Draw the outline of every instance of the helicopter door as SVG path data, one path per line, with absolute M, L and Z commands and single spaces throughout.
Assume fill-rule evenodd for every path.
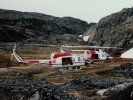
M 98 54 L 92 54 L 92 59 L 99 59 Z
M 73 65 L 72 58 L 70 57 L 65 57 L 67 58 L 62 58 L 62 65 Z

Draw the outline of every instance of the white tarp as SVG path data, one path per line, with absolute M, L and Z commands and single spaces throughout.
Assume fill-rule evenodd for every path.
M 131 49 L 127 51 L 121 55 L 121 58 L 133 58 L 133 48 L 131 48 Z

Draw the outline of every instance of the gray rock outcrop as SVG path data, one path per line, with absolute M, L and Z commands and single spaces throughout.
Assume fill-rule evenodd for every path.
M 20 42 L 24 41 L 29 43 L 41 43 L 52 44 L 56 44 L 74 43 L 78 42 L 78 40 L 77 38 L 79 34 L 83 34 L 84 31 L 89 27 L 88 23 L 79 19 L 77 19 L 70 17 L 63 17 L 61 18 L 43 14 L 39 13 L 31 12 L 21 12 L 17 11 L 7 10 L 0 9 L 0 42 Z
M 129 48 L 133 47 L 133 8 L 126 8 L 124 9 L 119 12 L 114 13 L 103 18 L 97 23 L 95 27 L 97 28 L 92 27 L 91 29 L 88 29 L 92 31 L 88 31 L 88 35 L 92 33 L 94 34 L 92 34 L 93 36 L 93 40 L 92 37 L 89 41 L 89 43 L 92 43 L 96 45 L 105 46 L 116 46 L 124 48 Z

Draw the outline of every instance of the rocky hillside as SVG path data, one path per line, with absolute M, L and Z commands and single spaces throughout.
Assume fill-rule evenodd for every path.
M 120 11 L 121 12 L 114 13 L 101 19 L 98 23 L 91 28 L 89 29 L 87 34 L 91 36 L 91 37 L 88 42 L 91 43 L 93 43 L 97 45 L 106 46 L 117 46 L 125 48 L 130 47 L 128 48 L 133 47 L 133 8 L 126 8 Z
M 62 44 L 69 42 L 69 43 L 78 42 L 77 38 L 79 34 L 83 34 L 85 30 L 89 27 L 88 23 L 79 19 L 77 19 L 70 17 L 65 17 L 61 18 L 43 14 L 39 13 L 32 12 L 21 12 L 17 11 L 7 10 L 0 9 L 0 42 L 22 42 L 22 41 L 26 42 L 41 43 L 53 44 L 60 43 L 64 43 Z

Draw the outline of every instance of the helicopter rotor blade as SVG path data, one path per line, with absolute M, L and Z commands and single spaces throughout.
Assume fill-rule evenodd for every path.
M 97 48 L 101 49 L 99 48 L 103 49 L 101 48 L 106 49 L 121 49 L 123 48 L 115 47 L 108 47 L 96 46 L 90 46 L 84 45 L 86 46 L 62 46 L 65 48 Z

